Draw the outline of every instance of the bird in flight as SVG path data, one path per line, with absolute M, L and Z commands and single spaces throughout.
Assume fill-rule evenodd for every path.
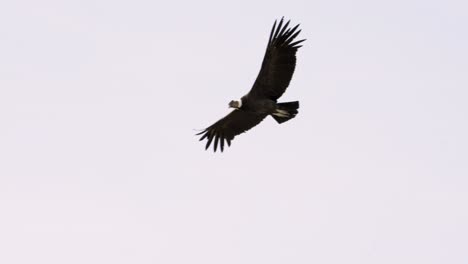
M 196 135 L 201 135 L 200 141 L 206 139 L 207 141 L 205 148 L 207 150 L 213 141 L 214 153 L 220 147 L 221 153 L 224 149 L 225 141 L 229 147 L 235 136 L 245 132 L 258 124 L 269 115 L 270 115 L 280 124 L 294 118 L 298 112 L 299 105 L 299 101 L 278 103 L 277 101 L 286 90 L 294 73 L 296 61 L 296 53 L 305 39 L 294 41 L 302 30 L 298 30 L 299 24 L 293 27 L 289 27 L 290 21 L 284 23 L 283 17 L 279 22 L 275 21 L 271 31 L 266 51 L 260 71 L 250 91 L 239 100 L 232 100 L 228 106 L 235 109 L 226 116 Z

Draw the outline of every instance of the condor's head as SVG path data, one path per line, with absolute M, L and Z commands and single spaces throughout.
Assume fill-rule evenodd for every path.
M 241 100 L 237 101 L 236 100 L 232 100 L 229 104 L 229 107 L 232 108 L 238 109 L 241 108 L 242 104 L 242 101 Z

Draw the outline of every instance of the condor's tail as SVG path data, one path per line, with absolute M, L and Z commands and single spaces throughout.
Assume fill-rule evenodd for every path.
M 279 103 L 277 104 L 277 108 L 273 114 L 272 112 L 272 117 L 280 124 L 289 120 L 295 117 L 298 112 L 299 104 L 298 100 L 293 102 L 289 102 Z

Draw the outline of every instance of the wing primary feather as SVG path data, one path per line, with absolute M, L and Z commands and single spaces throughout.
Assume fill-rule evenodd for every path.
M 275 21 L 272 28 L 269 39 L 268 44 L 269 45 L 271 43 L 272 39 L 275 29 L 277 21 L 275 19 Z
M 206 130 L 202 132 L 205 134 L 201 135 L 203 136 L 198 140 L 201 141 L 207 137 L 208 135 L 207 131 Z M 197 134 L 198 135 L 201 133 Z
M 276 40 L 278 36 L 280 30 L 281 30 L 283 22 L 283 18 L 282 18 L 279 23 L 273 38 L 273 43 L 277 41 Z
M 304 40 L 301 40 L 294 42 L 290 44 L 289 45 L 293 48 L 298 48 L 296 45 L 301 43 L 307 39 L 302 39 Z
M 280 32 L 279 35 L 280 39 L 283 35 L 284 37 L 284 34 L 290 22 L 290 19 L 283 27 Z
M 297 31 L 297 28 L 301 25 L 299 24 L 298 24 L 292 28 L 291 30 L 293 33 L 296 29 Z
M 290 29 L 289 35 L 287 36 L 285 42 L 289 41 L 287 40 L 291 40 L 294 38 L 291 38 L 291 35 L 293 35 L 299 26 L 299 24 L 294 27 L 295 28 Z
M 291 42 L 298 36 L 301 31 L 302 30 L 300 30 L 296 32 L 291 36 L 283 43 L 286 45 L 290 45 Z
M 214 131 L 212 129 L 210 132 L 210 136 L 209 134 L 208 139 L 206 146 L 205 145 L 205 149 L 206 151 L 209 147 L 213 139 L 214 135 Z
M 289 36 L 290 36 L 294 33 L 297 28 L 297 26 L 293 28 L 290 28 L 284 33 L 285 39 L 289 38 Z
M 283 35 L 286 40 L 290 35 L 290 33 L 291 29 L 289 29 L 283 34 L 285 35 Z
M 222 134 L 220 138 L 220 149 L 222 153 L 224 150 L 224 135 Z
M 214 144 L 214 152 L 216 152 L 218 144 L 219 138 L 219 137 L 217 134 L 215 137 L 215 140 L 213 144 Z

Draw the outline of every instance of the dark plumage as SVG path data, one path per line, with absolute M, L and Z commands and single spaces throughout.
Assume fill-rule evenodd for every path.
M 290 82 L 294 72 L 296 61 L 296 53 L 301 44 L 305 39 L 294 41 L 302 30 L 297 30 L 299 25 L 289 29 L 290 20 L 284 24 L 283 17 L 278 24 L 275 22 L 271 31 L 266 51 L 260 72 L 253 86 L 247 95 L 243 96 L 240 101 L 230 101 L 229 106 L 236 109 L 226 116 L 196 135 L 202 135 L 200 140 L 207 139 L 206 148 L 207 150 L 213 141 L 213 146 L 215 153 L 219 145 L 221 151 L 224 151 L 225 141 L 229 147 L 234 137 L 252 128 L 261 122 L 265 118 L 270 115 L 279 123 L 283 123 L 294 117 L 298 113 L 299 101 L 282 103 L 277 103 L 277 101 L 285 91 Z

